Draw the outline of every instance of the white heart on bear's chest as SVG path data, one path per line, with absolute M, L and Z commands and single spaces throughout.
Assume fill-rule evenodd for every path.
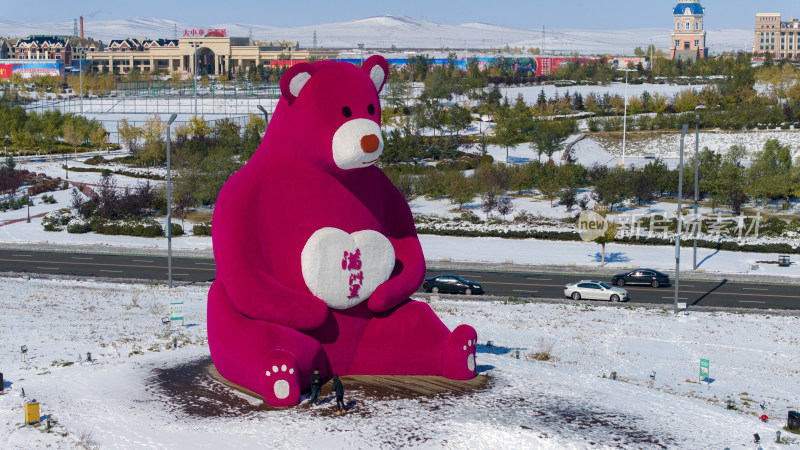
M 302 276 L 311 293 L 324 301 L 330 307 L 336 309 L 347 309 L 367 299 L 379 285 L 388 280 L 394 268 L 395 260 L 395 253 L 392 245 L 386 237 L 377 231 L 365 230 L 349 234 L 337 228 L 327 227 L 318 230 L 309 238 L 302 251 L 301 258 Z

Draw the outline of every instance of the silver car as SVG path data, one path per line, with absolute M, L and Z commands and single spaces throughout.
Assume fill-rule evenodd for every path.
M 578 282 L 567 284 L 564 291 L 565 297 L 575 300 L 585 299 L 590 300 L 604 300 L 614 302 L 625 301 L 629 300 L 628 291 L 617 287 L 613 287 L 601 281 L 583 280 Z

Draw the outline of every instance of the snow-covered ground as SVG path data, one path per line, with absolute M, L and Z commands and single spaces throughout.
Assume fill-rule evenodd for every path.
M 329 413 L 330 403 L 310 412 L 305 406 L 279 410 L 259 409 L 259 402 L 222 385 L 200 372 L 208 360 L 205 302 L 208 286 L 182 286 L 170 291 L 162 286 L 0 278 L 0 341 L 5 345 L 0 357 L 6 392 L 0 396 L 0 440 L 4 448 L 147 447 L 225 448 L 266 446 L 273 448 L 335 447 L 364 448 L 401 446 L 431 448 L 744 448 L 751 444 L 753 433 L 759 433 L 767 448 L 780 448 L 774 442 L 775 432 L 784 426 L 788 409 L 798 409 L 800 357 L 796 332 L 800 317 L 791 315 L 703 313 L 676 316 L 659 308 L 645 309 L 573 304 L 512 304 L 431 300 L 431 304 L 449 328 L 468 322 L 478 331 L 478 371 L 491 378 L 488 389 L 467 394 L 412 398 L 373 397 L 347 386 L 346 400 L 355 402 L 352 411 L 340 418 Z M 42 417 L 51 419 L 52 429 L 23 425 L 23 388 L 28 399 L 40 401 Z M 161 323 L 170 301 L 183 301 L 187 326 L 168 333 Z M 700 358 L 709 359 L 712 383 L 697 383 Z M 760 402 L 765 402 L 769 423 L 759 422 Z M 18 349 L 27 345 L 27 361 L 22 363 Z M 796 436 L 783 432 L 796 447 L 800 441 Z M 729 398 L 738 410 L 725 410 Z M 85 362 L 86 352 L 91 352 L 94 362 Z M 650 373 L 655 371 L 655 382 L 649 388 Z M 171 349 L 175 337 L 179 348 Z
M 793 157 L 800 156 L 800 130 L 754 130 L 737 132 L 714 130 L 702 130 L 699 135 L 699 146 L 701 150 L 706 147 L 715 153 L 724 154 L 734 145 L 744 146 L 749 156 L 763 149 L 765 143 L 771 139 L 776 139 L 782 144 L 790 147 Z M 630 156 L 630 162 L 638 164 L 646 163 L 645 156 L 654 156 L 667 161 L 669 165 L 677 166 L 680 150 L 680 132 L 629 132 L 626 137 L 626 164 Z M 622 160 L 622 132 L 610 134 L 587 134 L 585 138 L 575 144 L 573 148 L 574 155 L 581 164 L 589 166 L 595 163 L 607 165 L 615 165 Z M 695 135 L 693 131 L 685 137 L 685 158 L 693 157 L 695 146 Z

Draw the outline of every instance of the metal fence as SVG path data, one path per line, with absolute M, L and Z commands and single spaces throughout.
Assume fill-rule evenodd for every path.
M 102 97 L 83 99 L 78 98 L 41 100 L 22 106 L 28 111 L 33 111 L 40 113 L 56 110 L 62 113 L 70 113 L 86 115 L 120 114 L 127 115 L 143 114 L 148 115 L 158 114 L 162 115 L 175 113 L 182 114 L 213 115 L 241 115 L 253 113 L 260 113 L 256 106 L 261 105 L 270 112 L 277 103 L 277 97 L 237 96 L 221 96 L 199 95 L 196 101 L 193 96 L 113 97 Z

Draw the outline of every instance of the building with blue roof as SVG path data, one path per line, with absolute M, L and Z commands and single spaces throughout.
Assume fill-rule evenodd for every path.
M 671 33 L 671 48 L 670 55 L 672 59 L 681 59 L 695 61 L 700 58 L 704 59 L 708 57 L 708 48 L 706 44 L 706 33 L 703 22 L 705 10 L 698 0 L 680 0 L 673 10 L 673 30 Z

